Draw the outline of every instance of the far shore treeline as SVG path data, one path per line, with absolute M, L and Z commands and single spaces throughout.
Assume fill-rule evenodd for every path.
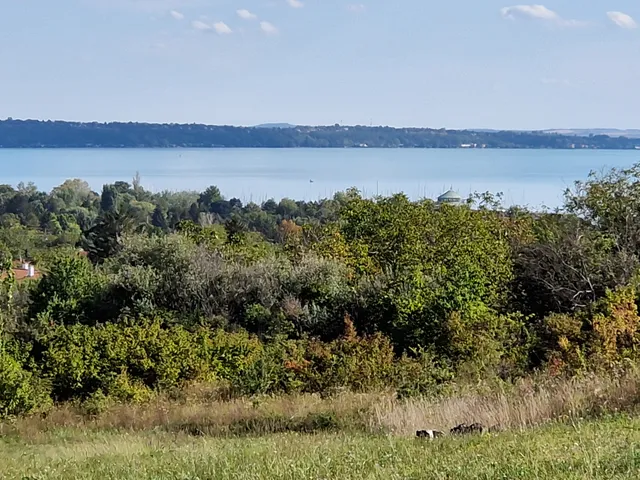
M 575 136 L 544 132 L 506 131 L 485 131 L 359 126 L 290 126 L 286 128 L 274 128 L 219 126 L 191 124 L 108 123 L 24 120 L 0 120 L 0 148 L 243 148 L 494 148 L 537 149 L 640 149 L 640 139 L 602 135 Z
M 464 378 L 478 385 L 488 379 L 508 383 L 542 372 L 549 375 L 582 375 L 599 369 L 610 375 L 636 368 L 640 359 L 640 165 L 593 175 L 566 192 L 562 210 L 533 212 L 500 204 L 500 197 L 481 193 L 460 204 L 440 204 L 428 199 L 412 201 L 402 194 L 365 199 L 355 188 L 320 201 L 268 200 L 259 205 L 225 197 L 215 185 L 202 192 L 149 192 L 139 177 L 106 185 L 95 193 L 84 180 L 72 179 L 46 193 L 31 184 L 0 185 L 0 417 L 41 411 L 54 402 L 140 402 L 199 381 L 225 390 L 228 396 L 288 393 L 328 393 L 346 389 L 357 392 L 391 390 L 401 396 L 437 394 Z M 25 264 L 35 265 L 34 275 L 24 275 Z

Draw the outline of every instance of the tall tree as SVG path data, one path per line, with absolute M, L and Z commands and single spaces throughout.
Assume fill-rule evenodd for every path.
M 219 189 L 215 186 L 210 186 L 201 194 L 198 200 L 198 204 L 201 210 L 204 210 L 210 213 L 212 204 L 215 202 L 223 199 Z
M 119 194 L 116 188 L 112 185 L 104 185 L 101 198 L 101 208 L 102 212 L 115 212 L 118 208 L 118 200 Z
M 105 213 L 95 226 L 88 230 L 83 236 L 81 243 L 82 247 L 89 253 L 90 260 L 95 263 L 101 263 L 106 259 L 116 254 L 121 248 L 123 236 L 139 229 L 132 217 L 126 213 L 122 213 L 115 211 L 111 211 Z
M 168 227 L 165 215 L 160 206 L 156 206 L 152 216 L 152 225 L 165 231 L 168 230 Z
M 92 201 L 96 196 L 86 181 L 79 179 L 70 179 L 53 189 L 50 196 L 53 198 L 58 198 L 62 200 L 67 207 L 76 207 L 84 205 L 88 201 Z
M 190 208 L 189 211 L 189 217 L 194 223 L 198 223 L 199 222 L 200 210 L 197 203 L 193 203 Z
M 233 216 L 232 218 L 228 220 L 225 224 L 225 229 L 227 233 L 227 239 L 228 243 L 232 244 L 236 244 L 241 243 L 243 235 L 247 228 L 244 222 L 237 216 Z

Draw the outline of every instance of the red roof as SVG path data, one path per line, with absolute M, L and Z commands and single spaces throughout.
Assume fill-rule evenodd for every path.
M 30 280 L 35 279 L 39 279 L 41 276 L 41 272 L 35 270 L 33 277 L 28 277 L 28 270 L 22 269 L 22 263 L 18 261 L 14 261 L 13 264 L 14 265 L 13 272 L 17 281 Z M 3 273 L 0 277 L 0 279 L 6 278 L 6 274 Z

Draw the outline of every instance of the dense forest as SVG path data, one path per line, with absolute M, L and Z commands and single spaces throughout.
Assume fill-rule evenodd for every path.
M 538 132 L 526 132 L 504 131 L 496 132 L 418 128 L 371 127 L 361 126 L 298 126 L 290 128 L 265 128 L 184 124 L 110 123 L 90 123 L 55 121 L 17 120 L 9 119 L 0 122 L 0 148 L 162 148 L 179 147 L 204 148 L 215 147 L 238 148 L 293 148 L 297 147 L 330 148 L 501 148 L 569 149 L 576 148 L 607 149 L 634 149 L 640 146 L 640 139 L 601 135 L 577 136 Z
M 38 411 L 55 402 L 112 399 L 137 402 L 192 382 L 212 382 L 237 395 L 393 388 L 401 396 L 430 393 L 460 377 L 509 381 L 541 371 L 554 375 L 575 375 L 604 367 L 609 373 L 637 363 L 640 343 L 639 290 L 640 244 L 640 164 L 630 168 L 592 176 L 566 192 L 564 208 L 553 212 L 535 212 L 505 207 L 491 194 L 475 195 L 462 205 L 439 205 L 430 200 L 410 201 L 404 194 L 366 199 L 355 188 L 321 201 L 269 200 L 260 205 L 225 198 L 215 185 L 202 192 L 150 193 L 139 178 L 107 185 L 94 193 L 83 180 L 71 179 L 47 193 L 32 184 L 0 187 L 0 417 Z M 19 278 L 16 271 L 25 262 L 34 263 L 39 274 L 32 278 Z

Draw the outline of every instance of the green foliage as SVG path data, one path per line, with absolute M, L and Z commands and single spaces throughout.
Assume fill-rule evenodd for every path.
M 42 410 L 47 408 L 52 403 L 44 384 L 33 373 L 26 371 L 16 359 L 5 350 L 2 340 L 0 338 L 0 418 L 31 413 L 37 410 Z
M 156 206 L 153 212 L 152 219 L 152 225 L 164 231 L 168 230 L 168 225 L 165 216 L 164 212 L 160 206 Z
M 199 225 L 193 221 L 186 220 L 181 222 L 177 226 L 177 231 L 182 235 L 189 239 L 197 245 L 203 245 L 211 249 L 214 249 L 223 245 L 226 241 L 226 229 L 215 228 L 219 226 L 210 226 L 206 227 Z
M 435 206 L 430 202 L 410 202 L 403 194 L 374 201 L 354 197 L 343 207 L 341 228 L 346 242 L 346 250 L 367 256 L 369 263 L 361 260 L 356 263 L 366 267 L 358 272 L 365 276 L 376 276 L 378 280 L 377 289 L 373 282 L 376 299 L 370 309 L 358 315 L 369 322 L 381 313 L 385 317 L 375 322 L 376 328 L 390 335 L 401 349 L 423 345 L 435 345 L 445 356 L 454 354 L 448 346 L 446 319 L 453 314 L 458 314 L 462 321 L 473 317 L 475 310 L 486 308 L 502 308 L 506 302 L 506 296 L 512 273 L 511 249 L 506 239 L 504 224 L 495 211 L 474 211 L 466 207 Z
M 343 388 L 355 391 L 377 390 L 396 385 L 406 390 L 409 375 L 416 375 L 422 380 L 411 388 L 419 393 L 447 379 L 431 370 L 433 365 L 406 357 L 396 365 L 392 344 L 381 335 L 358 337 L 348 321 L 345 336 L 328 343 L 312 340 L 280 340 L 266 344 L 245 333 L 229 333 L 219 330 L 213 333 L 205 329 L 190 332 L 180 327 L 163 328 L 160 321 L 145 321 L 134 324 L 113 324 L 97 327 L 82 325 L 58 326 L 37 338 L 35 349 L 41 360 L 34 364 L 34 373 L 51 385 L 53 398 L 59 401 L 78 399 L 94 402 L 105 396 L 122 401 L 137 402 L 147 401 L 156 390 L 170 390 L 188 382 L 199 380 L 224 382 L 237 394 L 259 394 L 306 392 L 330 393 Z M 17 371 L 31 379 L 31 373 Z
M 610 236 L 594 229 L 581 220 L 576 218 L 553 215 L 545 215 L 538 220 L 534 227 L 535 240 L 518 245 L 514 273 L 514 292 L 519 303 L 516 307 L 526 312 L 542 317 L 550 313 L 571 313 L 578 309 L 583 309 L 605 295 L 606 291 L 629 283 L 640 265 L 637 256 L 629 251 L 621 250 L 615 240 Z
M 242 394 L 283 392 L 290 393 L 302 392 L 330 394 L 345 389 L 358 392 L 381 390 L 389 387 L 413 394 L 423 394 L 434 389 L 437 385 L 452 379 L 432 362 L 426 362 L 424 356 L 413 358 L 406 356 L 397 363 L 391 342 L 380 334 L 368 336 L 358 336 L 350 319 L 346 317 L 344 334 L 339 338 L 330 342 L 321 342 L 317 340 L 277 341 L 266 345 L 262 354 L 243 375 L 232 380 L 232 385 Z
M 89 258 L 95 263 L 101 263 L 108 258 L 116 254 L 121 248 L 123 236 L 138 230 L 140 226 L 134 215 L 129 212 L 121 212 L 117 210 L 108 210 L 103 215 L 97 224 L 85 232 L 83 240 L 83 247 L 89 254 Z
M 429 200 L 411 201 L 404 195 L 366 199 L 355 188 L 316 202 L 270 199 L 260 205 L 224 198 L 215 186 L 203 192 L 151 193 L 143 189 L 140 178 L 105 186 L 100 197 L 79 180 L 70 180 L 47 194 L 30 185 L 0 186 L 0 247 L 2 335 L 31 353 L 5 361 L 10 377 L 50 381 L 55 399 L 82 399 L 91 411 L 112 400 L 142 402 L 159 390 L 178 388 L 184 382 L 201 379 L 224 383 L 236 394 L 315 392 L 327 394 L 343 388 L 360 391 L 395 387 L 401 396 L 425 393 L 462 376 L 475 382 L 492 377 L 511 380 L 538 368 L 576 372 L 638 360 L 640 263 L 640 166 L 591 177 L 566 195 L 566 209 L 552 213 L 502 208 L 500 195 L 476 194 L 463 206 L 437 205 Z M 11 264 L 25 258 L 37 262 L 41 280 L 18 282 Z M 81 230 L 88 259 L 74 246 Z
M 193 344 L 193 336 L 179 327 L 163 330 L 158 322 L 143 322 L 133 326 L 111 324 L 101 327 L 89 327 L 81 325 L 54 328 L 38 339 L 38 347 L 42 354 L 42 361 L 39 367 L 42 376 L 51 382 L 53 395 L 58 400 L 77 398 L 86 398 L 100 390 L 106 394 L 129 400 L 147 398 L 147 389 L 172 387 L 184 380 L 192 380 L 207 373 L 207 366 Z
M 105 185 L 102 192 L 100 208 L 104 213 L 117 211 L 119 206 L 118 201 L 119 191 L 113 186 L 109 185 Z
M 0 274 L 1 278 L 0 283 L 0 342 L 4 331 L 4 325 L 10 312 L 12 305 L 13 297 L 15 289 L 15 275 L 12 268 L 12 257 L 11 253 L 5 245 L 0 242 Z
M 393 382 L 399 398 L 413 397 L 436 393 L 441 388 L 453 382 L 456 377 L 451 362 L 443 361 L 432 352 L 421 347 L 410 350 L 412 352 L 406 353 L 394 362 Z
M 640 252 L 640 222 L 638 216 L 640 209 L 640 163 L 629 168 L 623 169 L 613 169 L 602 174 L 591 172 L 587 181 L 576 182 L 574 190 L 567 190 L 565 195 L 568 210 L 580 216 L 598 228 L 598 230 L 614 238 L 618 249 L 626 249 L 637 253 Z
M 32 300 L 28 315 L 33 319 L 38 318 L 48 324 L 63 324 L 84 323 L 96 320 L 93 316 L 100 310 L 105 286 L 105 278 L 97 272 L 86 258 L 78 255 L 59 255 L 49 262 L 46 273 L 33 289 L 31 296 Z
M 157 310 L 172 312 L 185 324 L 202 323 L 219 325 L 218 319 L 225 319 L 225 324 L 239 326 L 266 337 L 287 333 L 295 336 L 310 332 L 331 334 L 340 323 L 351 294 L 342 268 L 338 263 L 311 255 L 304 255 L 294 260 L 286 256 L 269 253 L 270 246 L 235 245 L 215 245 L 208 241 L 203 245 L 197 246 L 189 240 L 190 234 L 182 234 L 148 238 L 137 236 L 125 238 L 122 252 L 105 263 L 104 268 L 111 278 L 110 301 L 131 316 L 145 315 Z M 201 227 L 190 224 L 199 232 Z M 255 254 L 264 248 L 262 255 Z
M 640 320 L 636 303 L 636 292 L 634 287 L 626 287 L 613 291 L 608 291 L 604 297 L 593 304 L 591 309 L 571 315 L 565 314 L 554 314 L 544 319 L 544 335 L 543 340 L 547 342 L 544 346 L 550 366 L 556 371 L 568 370 L 573 372 L 583 371 L 591 366 L 598 368 L 610 368 L 625 360 L 638 360 L 638 345 L 640 341 Z

